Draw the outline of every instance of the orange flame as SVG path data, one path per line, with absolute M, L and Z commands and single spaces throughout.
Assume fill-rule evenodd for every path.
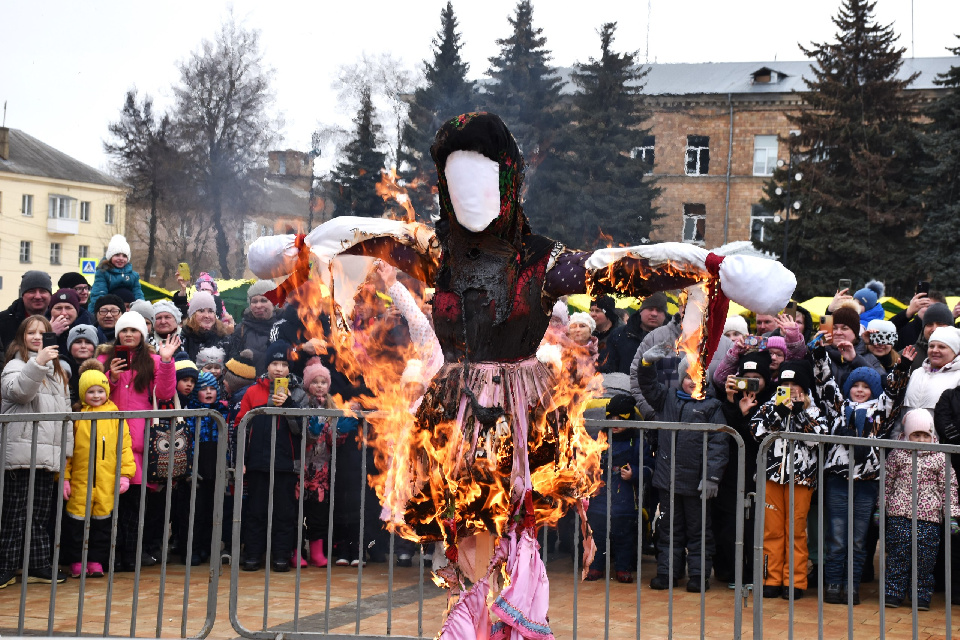
M 409 196 L 407 192 L 407 188 L 417 188 L 420 179 L 415 179 L 405 186 L 399 184 L 395 166 L 390 169 L 381 171 L 381 180 L 376 186 L 376 193 L 386 202 L 392 200 L 405 210 L 405 222 L 411 222 L 415 221 L 415 212 Z
M 375 410 L 366 417 L 371 426 L 367 441 L 373 452 L 377 472 L 367 476 L 383 507 L 382 516 L 388 527 L 404 538 L 420 542 L 442 540 L 449 545 L 477 532 L 487 531 L 496 536 L 504 536 L 512 525 L 519 499 L 510 475 L 514 465 L 514 434 L 510 416 L 501 417 L 493 428 L 481 428 L 477 440 L 452 417 L 424 415 L 437 405 L 431 394 L 442 394 L 462 372 L 458 365 L 446 365 L 436 377 L 451 376 L 429 386 L 418 421 L 410 408 L 416 397 L 414 390 L 401 384 L 401 373 L 408 358 L 429 359 L 413 345 L 399 346 L 390 343 L 390 334 L 380 326 L 384 321 L 369 322 L 365 319 L 390 316 L 381 297 L 370 292 L 377 283 L 370 279 L 355 285 L 357 302 L 352 319 L 344 318 L 331 297 L 325 297 L 318 282 L 314 281 L 294 292 L 300 303 L 300 316 L 310 336 L 324 336 L 318 311 L 326 311 L 333 320 L 329 341 L 323 344 L 336 357 L 338 368 L 354 381 L 361 375 L 374 397 L 358 399 L 362 408 Z M 529 444 L 534 518 L 538 525 L 554 525 L 569 508 L 596 493 L 601 484 L 601 456 L 607 445 L 603 433 L 595 441 L 583 427 L 583 410 L 594 394 L 597 381 L 592 375 L 579 375 L 569 361 L 552 371 L 553 380 L 544 382 L 544 397 L 530 399 Z M 550 365 L 538 365 L 544 378 L 551 377 Z M 344 410 L 352 408 L 337 397 L 337 405 Z M 437 579 L 449 584 L 452 580 L 444 574 Z M 432 430 L 420 425 L 433 424 Z

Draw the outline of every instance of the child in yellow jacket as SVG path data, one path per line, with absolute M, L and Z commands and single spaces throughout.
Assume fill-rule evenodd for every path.
M 92 485 L 89 490 L 91 511 L 87 571 L 87 577 L 102 577 L 104 573 L 103 565 L 108 562 L 112 516 L 115 507 L 114 500 L 118 438 L 122 438 L 119 493 L 123 493 L 129 488 L 130 480 L 136 471 L 129 430 L 116 419 L 97 419 L 95 437 L 93 437 L 93 420 L 79 420 L 74 423 L 74 454 L 67 458 L 64 473 L 64 496 L 66 508 L 62 544 L 65 561 L 71 564 L 71 577 L 79 577 L 82 570 L 81 561 L 88 489 L 89 465 L 92 454 L 95 460 Z M 96 369 L 83 371 L 79 381 L 79 394 L 82 401 L 82 412 L 107 411 L 119 411 L 117 405 L 109 400 L 109 384 L 104 373 Z

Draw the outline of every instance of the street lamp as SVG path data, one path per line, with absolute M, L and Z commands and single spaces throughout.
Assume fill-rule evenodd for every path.
M 790 192 L 792 181 L 800 182 L 803 176 L 801 172 L 797 172 L 796 174 L 788 177 L 786 188 L 785 199 L 787 203 L 785 207 L 784 234 L 784 240 L 782 256 L 782 263 L 787 266 L 788 237 L 790 213 L 791 205 L 794 210 L 799 211 L 801 204 L 799 200 L 790 203 Z M 775 190 L 776 195 L 780 196 L 784 196 L 784 189 L 778 186 Z M 793 174 L 793 169 L 792 167 L 793 159 L 791 154 L 790 164 L 788 168 L 788 174 Z M 777 161 L 778 168 L 782 168 L 786 164 L 782 159 Z

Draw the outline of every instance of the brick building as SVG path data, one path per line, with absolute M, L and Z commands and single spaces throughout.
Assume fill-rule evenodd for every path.
M 652 115 L 650 122 L 655 163 L 653 172 L 663 190 L 657 205 L 664 215 L 654 241 L 691 241 L 714 247 L 730 242 L 761 238 L 763 221 L 776 214 L 778 221 L 783 212 L 766 212 L 759 205 L 763 186 L 780 160 L 789 161 L 786 144 L 780 141 L 792 134 L 787 115 L 804 108 L 799 92 L 806 89 L 802 76 L 811 74 L 809 61 L 676 64 L 652 64 L 643 90 Z M 921 73 L 909 90 L 922 92 L 925 100 L 942 90 L 932 83 L 937 74 L 960 62 L 956 57 L 906 59 L 899 73 L 903 78 L 917 72 Z
M 714 247 L 733 242 L 760 238 L 763 220 L 773 217 L 779 221 L 782 212 L 765 212 L 759 205 L 763 187 L 779 160 L 789 161 L 785 143 L 780 142 L 792 133 L 786 114 L 795 113 L 804 106 L 799 93 L 806 89 L 802 76 L 811 74 L 809 61 L 795 62 L 762 62 L 650 64 L 643 92 L 651 117 L 648 123 L 652 135 L 634 154 L 653 154 L 654 175 L 663 191 L 656 204 L 663 215 L 652 241 L 687 241 Z M 900 77 L 920 74 L 908 90 L 920 92 L 922 100 L 928 100 L 944 90 L 933 84 L 934 78 L 960 62 L 958 57 L 904 59 Z M 568 81 L 570 69 L 562 69 L 560 74 Z M 564 90 L 571 93 L 576 87 L 568 82 Z

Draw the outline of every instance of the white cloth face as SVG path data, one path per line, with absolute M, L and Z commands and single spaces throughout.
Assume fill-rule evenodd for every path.
M 475 151 L 455 151 L 448 156 L 445 167 L 445 172 L 449 194 L 456 218 L 463 227 L 475 233 L 485 230 L 498 216 L 500 209 L 499 164 Z

